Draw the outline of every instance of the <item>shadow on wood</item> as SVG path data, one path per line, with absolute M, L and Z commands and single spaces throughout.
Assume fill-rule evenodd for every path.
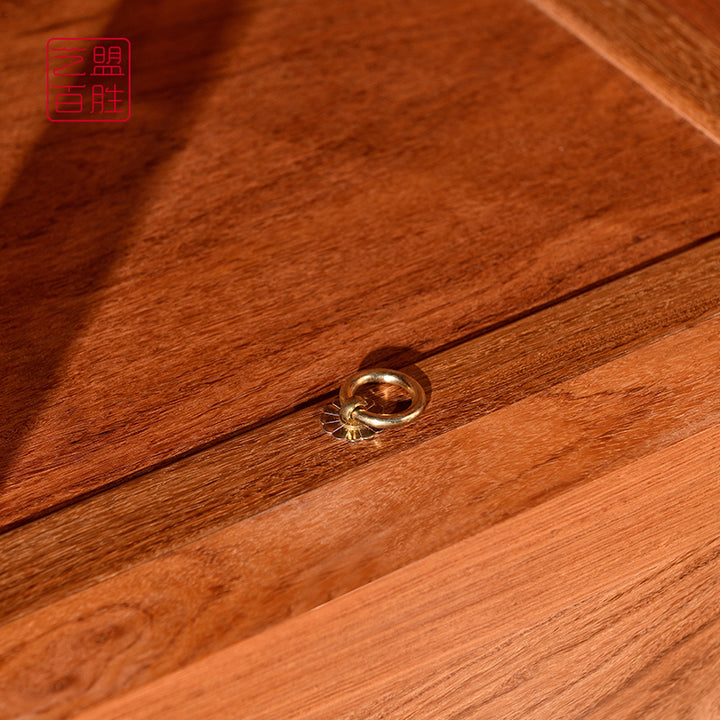
M 228 0 L 144 3 L 139 0 L 123 0 L 102 34 L 107 37 L 128 37 L 132 46 L 133 115 L 128 123 L 48 123 L 0 208 L 0 350 L 0 375 L 4 387 L 0 399 L 0 483 L 5 477 L 44 404 L 49 402 L 54 385 L 73 344 L 85 327 L 113 268 L 124 253 L 131 228 L 141 216 L 144 201 L 160 167 L 184 146 L 190 135 L 197 112 L 229 35 L 228 30 L 249 18 L 242 5 Z M 90 430 L 78 428 L 79 435 Z

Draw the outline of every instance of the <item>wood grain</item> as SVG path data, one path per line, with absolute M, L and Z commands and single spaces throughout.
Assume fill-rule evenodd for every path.
M 133 118 L 121 127 L 44 124 L 34 144 L 11 152 L 14 174 L 0 211 L 0 373 L 3 377 L 0 526 L 11 527 L 226 437 L 270 421 L 328 392 L 370 355 L 389 364 L 404 365 L 719 230 L 720 151 L 532 7 L 518 0 L 415 1 L 391 7 L 377 0 L 338 10 L 337 2 L 160 2 L 80 3 L 68 0 L 37 22 L 37 13 L 16 3 L 6 9 L 6 28 L 25 58 L 39 58 L 49 35 L 97 34 L 129 37 L 135 50 Z M 43 103 L 38 64 L 20 62 L 10 51 L 13 117 L 32 118 Z
M 717 4 L 714 0 L 661 0 L 666 7 L 692 25 L 716 43 L 720 45 L 720 11 Z
M 29 714 L 47 719 L 69 717 L 81 709 L 137 687 L 288 618 L 308 610 L 519 513 L 701 431 L 720 425 L 720 313 L 669 335 L 589 371 L 397 453 L 391 454 L 351 471 L 316 490 L 166 554 L 3 626 L 0 636 L 0 718 Z
M 403 718 L 498 717 L 521 718 L 641 717 L 652 718 L 711 717 L 717 705 L 720 539 L 717 523 L 720 497 L 716 491 L 720 453 L 720 428 L 715 427 L 638 461 L 589 485 L 572 491 L 352 593 L 77 717 L 83 720 L 144 717 L 231 718 L 241 708 L 245 718 Z
M 666 334 L 697 323 L 720 307 L 720 241 L 714 240 L 677 256 L 422 361 L 412 371 L 429 378 L 431 394 L 427 414 L 414 425 L 361 446 L 339 444 L 319 431 L 319 405 L 310 406 L 282 419 L 139 478 L 0 536 L 0 615 L 5 621 L 47 604 L 131 566 L 258 513 L 393 454 L 421 443 L 589 370 Z M 558 487 L 549 475 L 546 494 Z
M 720 15 L 702 0 L 566 0 L 530 0 L 674 109 L 715 141 L 720 141 Z

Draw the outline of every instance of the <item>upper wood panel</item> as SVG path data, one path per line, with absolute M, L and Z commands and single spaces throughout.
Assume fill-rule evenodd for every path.
M 251 427 L 331 389 L 366 360 L 405 362 L 643 262 L 719 228 L 720 154 L 715 147 L 535 9 L 517 0 L 388 3 L 372 0 L 340 7 L 336 2 L 121 2 L 115 9 L 69 0 L 46 11 L 41 28 L 31 5 L 4 9 L 19 55 L 4 54 L 13 76 L 12 117 L 38 120 L 22 153 L 4 144 L 13 171 L 0 213 L 0 324 L 2 525 L 12 524 L 232 433 Z M 48 36 L 127 36 L 134 46 L 133 119 L 119 126 L 47 123 L 42 115 L 41 56 Z

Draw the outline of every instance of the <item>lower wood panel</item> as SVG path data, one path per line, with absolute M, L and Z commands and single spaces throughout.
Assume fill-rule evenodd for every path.
M 720 702 L 718 637 L 720 549 L 718 470 L 720 462 L 720 428 L 715 427 L 638 461 L 352 593 L 86 713 L 82 720 L 159 717 L 189 718 L 232 718 L 242 708 L 243 717 L 256 719 L 421 718 L 648 718 L 660 720 L 713 716 Z
M 569 490 L 587 485 L 589 495 L 597 477 L 720 424 L 720 315 L 716 314 L 691 327 L 674 333 L 584 373 L 417 445 L 351 471 L 320 488 L 134 568 L 0 628 L 0 717 L 8 719 L 27 712 L 43 718 L 60 718 L 151 681 L 290 617 L 300 614 Z M 638 533 L 647 519 L 638 515 Z

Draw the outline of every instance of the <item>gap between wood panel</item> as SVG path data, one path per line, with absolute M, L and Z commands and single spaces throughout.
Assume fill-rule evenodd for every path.
M 720 239 L 720 231 L 673 249 L 621 271 L 608 276 L 544 303 L 533 306 L 508 316 L 477 331 L 465 335 L 458 339 L 436 347 L 428 352 L 415 354 L 412 366 L 404 368 L 412 373 L 415 366 L 507 327 L 600 288 L 676 257 L 681 256 L 691 250 Z M 98 490 L 79 495 L 71 500 L 49 507 L 42 512 L 28 516 L 25 520 L 7 525 L 0 531 L 0 535 L 59 512 L 84 503 L 91 499 L 113 491 L 123 484 L 134 481 L 172 467 L 179 462 L 202 456 L 207 451 L 248 434 L 257 433 L 277 422 L 328 401 L 336 395 L 336 391 L 321 394 L 289 408 L 281 413 L 266 417 L 248 427 L 224 435 L 206 444 L 198 445 L 191 450 L 174 456 L 170 459 L 147 467 L 139 472 L 126 475 Z

